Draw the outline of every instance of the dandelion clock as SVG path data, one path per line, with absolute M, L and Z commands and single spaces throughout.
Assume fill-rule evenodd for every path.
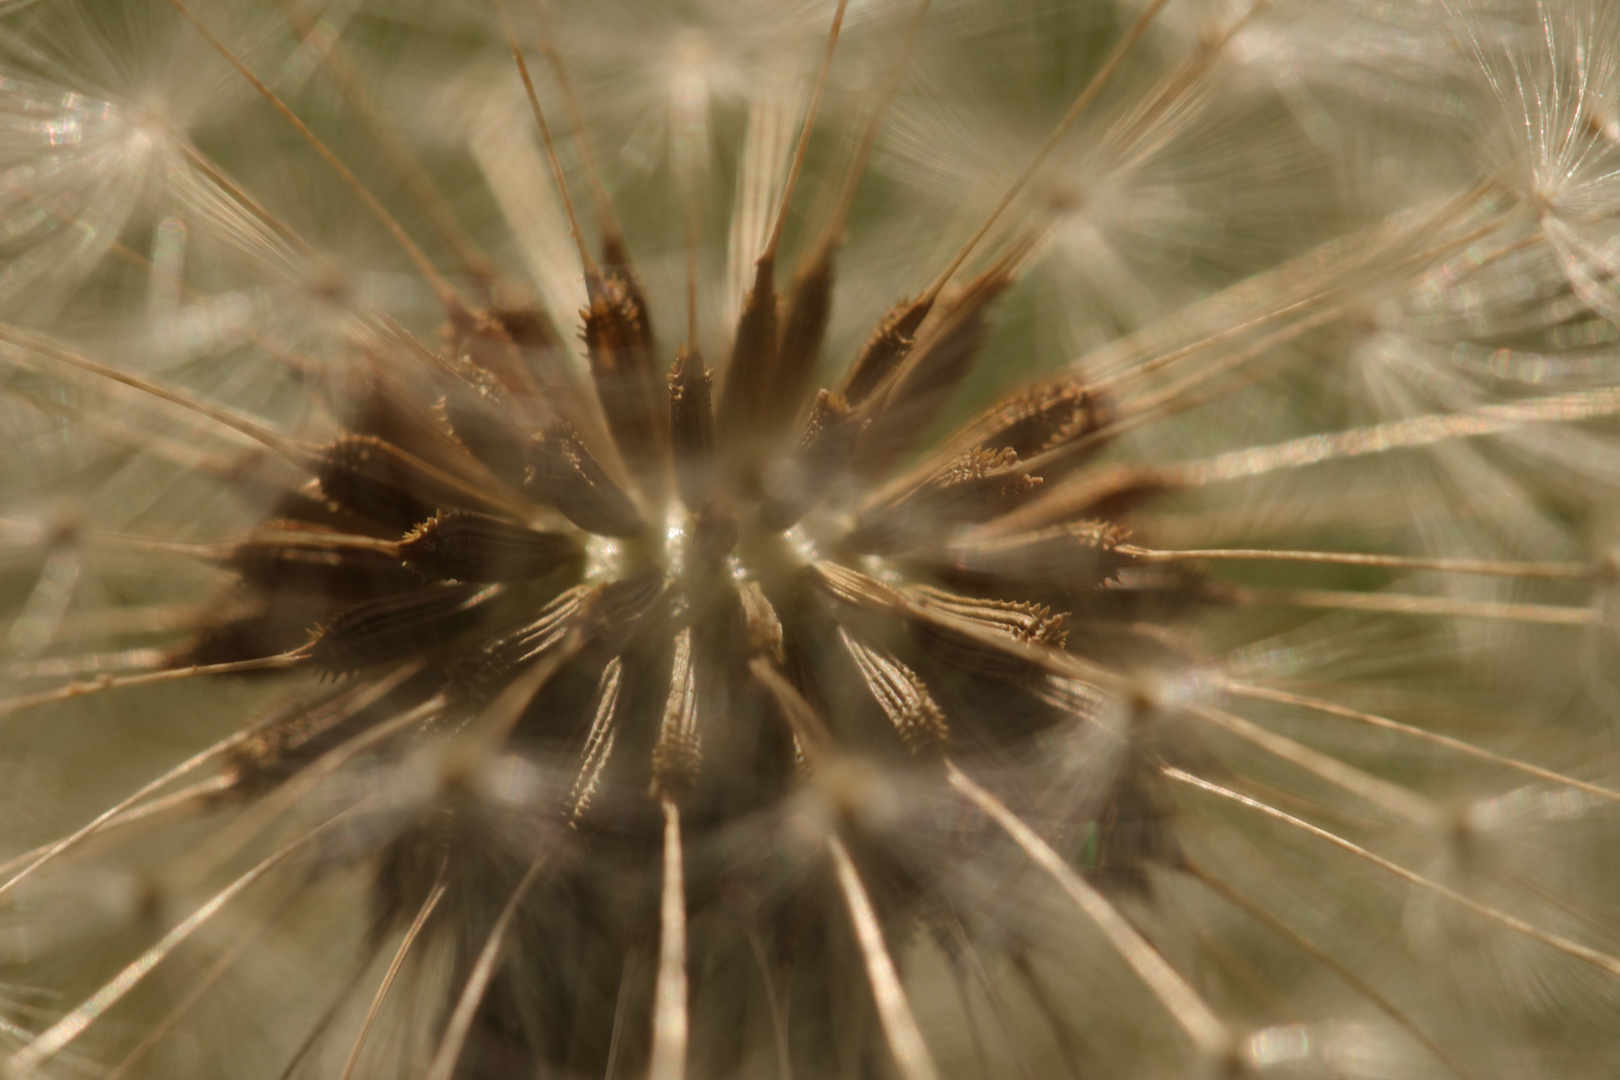
M 896 1078 L 1251 1078 L 1361 1080 L 1602 1078 L 1620 1048 L 1620 10 L 1602 1 L 696 0 L 0 0 L 0 1077 L 23 1078 Z

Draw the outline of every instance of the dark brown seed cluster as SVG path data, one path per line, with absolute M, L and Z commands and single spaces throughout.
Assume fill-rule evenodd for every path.
M 760 1034 L 737 1026 L 735 997 L 707 989 L 754 980 L 762 955 L 785 1003 L 792 1056 L 814 1071 L 852 1053 L 837 1041 L 864 1030 L 856 1056 L 876 1063 L 887 1052 L 874 1025 L 839 1026 L 873 1009 L 842 908 L 819 901 L 832 885 L 825 865 L 808 872 L 790 853 L 737 841 L 760 815 L 781 815 L 816 771 L 856 758 L 942 781 L 941 760 L 1016 755 L 1040 732 L 1084 710 L 1062 693 L 1071 616 L 1130 618 L 1130 605 L 1098 603 L 1127 561 L 1120 528 L 1095 520 L 1061 520 L 1023 529 L 1006 516 L 1086 458 L 1107 436 L 1107 404 L 1072 377 L 1030 385 L 972 418 L 920 458 L 915 451 L 980 355 L 992 302 L 1014 281 L 1016 249 L 954 294 L 897 304 L 829 388 L 814 389 L 834 279 L 830 250 L 818 252 L 784 301 L 774 293 L 774 256 L 762 259 L 721 380 L 685 345 L 664 371 L 643 296 L 620 248 L 610 271 L 593 271 L 582 325 L 594 401 L 572 379 L 553 337 L 524 312 L 465 318 L 449 332 L 455 360 L 415 386 L 378 374 L 345 433 L 310 455 L 311 484 L 284 494 L 273 518 L 227 560 L 240 577 L 232 606 L 175 663 L 235 661 L 299 650 L 338 686 L 268 722 L 236 756 L 244 790 L 262 787 L 370 727 L 425 706 L 435 717 L 421 731 L 477 727 L 498 710 L 501 746 L 569 769 L 568 796 L 551 809 L 563 838 L 515 924 L 523 954 L 546 963 L 497 978 L 482 999 L 462 1072 L 527 1076 L 536 1067 L 601 1072 L 624 1000 L 652 994 L 664 802 L 678 805 L 684 837 L 691 978 L 692 1061 L 725 1072 Z M 439 882 L 459 896 L 462 941 L 479 941 L 498 914 L 486 897 L 508 894 L 524 858 L 479 835 L 477 815 L 451 795 L 388 842 L 375 881 L 379 931 L 409 919 Z M 1139 885 L 1141 861 L 1174 850 L 1142 770 L 1127 770 L 1097 821 L 1100 867 Z M 850 826 L 845 837 L 891 933 L 938 916 L 929 878 L 940 873 Z M 645 1032 L 623 1031 L 621 1061 L 650 1053 Z M 475 961 L 462 947 L 458 977 Z

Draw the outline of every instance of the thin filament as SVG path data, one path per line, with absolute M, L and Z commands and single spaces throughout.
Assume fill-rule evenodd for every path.
M 258 422 L 198 399 L 184 391 L 162 385 L 99 362 L 62 347 L 53 342 L 9 324 L 0 323 L 0 340 L 8 340 L 22 347 L 56 361 L 137 390 L 212 420 L 296 461 L 298 451 L 292 441 Z
M 650 1080 L 683 1080 L 689 1030 L 686 962 L 686 912 L 679 807 L 667 796 L 661 801 L 665 821 L 659 962 L 654 1001 L 653 1043 L 648 1074 Z
M 1321 964 L 1425 1046 L 1448 1068 L 1459 1077 L 1469 1080 L 1471 1074 L 1383 994 L 1283 920 L 1251 898 L 1189 859 L 1185 868 L 1200 882 Z
M 340 1076 L 339 1080 L 350 1080 L 357 1066 L 366 1041 L 387 996 L 413 945 L 447 889 L 447 885 L 443 880 L 446 867 L 441 865 L 437 882 L 408 928 L 373 998 Z
M 171 4 L 226 61 L 262 95 L 361 200 L 391 234 L 428 283 L 441 303 L 447 307 L 460 309 L 465 307 L 455 290 L 436 269 L 426 255 L 375 195 L 369 191 L 349 169 L 303 121 L 218 38 L 205 25 L 182 0 L 170 0 Z
M 223 953 L 211 968 L 194 982 L 172 1009 L 146 1032 L 141 1041 L 112 1071 L 100 1080 L 121 1080 L 174 1026 L 271 926 L 281 909 L 271 916 L 258 920 Z
M 579 146 L 591 187 L 600 224 L 605 234 L 616 237 L 621 233 L 589 139 L 581 108 L 566 66 L 555 45 L 545 0 L 534 0 L 534 8 L 541 32 L 540 48 L 552 68 L 569 114 L 571 127 Z
M 511 51 L 525 89 L 528 101 L 539 130 L 570 227 L 570 234 L 575 241 L 587 276 L 595 276 L 598 272 L 584 239 L 549 127 L 535 90 L 530 72 L 504 0 L 493 0 Z
M 361 119 L 428 218 L 430 224 L 467 273 L 475 278 L 486 279 L 492 274 L 489 264 L 460 226 L 455 215 L 426 173 L 365 89 L 343 52 L 341 42 L 334 37 L 320 53 L 316 63 L 323 64 L 338 90 Z M 307 41 L 319 31 L 296 0 L 279 0 L 284 13 L 295 32 Z
M 505 935 L 523 898 L 538 879 L 546 861 L 546 852 L 541 852 L 532 862 L 500 913 L 476 961 L 454 1009 L 425 1080 L 450 1080 L 484 993 L 494 974 Z
M 208 665 L 198 665 L 123 676 L 103 676 L 84 682 L 74 682 L 54 690 L 0 700 L 0 718 L 31 708 L 113 690 L 143 686 L 207 675 L 230 674 L 293 668 L 308 658 L 304 649 L 267 657 Z
M 1169 0 L 1153 0 L 1115 45 L 1100 67 L 1073 101 L 1064 115 L 1028 164 L 964 246 L 924 293 L 926 299 L 935 298 L 1007 208 L 1028 183 L 1084 109 L 1103 87 L 1129 51 L 1141 37 Z
M 1169 778 L 1228 799 L 1325 841 L 1419 887 L 1450 901 L 1486 919 L 1546 945 L 1568 956 L 1586 963 L 1612 976 L 1620 977 L 1620 959 L 1539 927 L 1501 910 L 1474 900 L 1454 890 L 1373 853 L 1349 840 L 1259 801 L 1172 767 L 1161 770 Z
M 1135 929 L 1103 895 L 1086 882 L 1053 848 L 993 795 L 968 777 L 954 762 L 946 762 L 950 783 L 1006 832 L 1021 849 L 1062 888 L 1099 929 L 1200 1050 L 1212 1055 L 1223 1053 L 1229 1043 L 1225 1026 L 1196 992 Z
M 1213 561 L 1270 561 L 1316 563 L 1501 576 L 1583 580 L 1593 578 L 1598 571 L 1591 564 L 1570 562 L 1534 562 L 1420 557 L 1350 552 L 1268 549 L 1203 549 L 1157 550 L 1121 544 L 1116 550 L 1146 562 Z
M 1359 610 L 1398 615 L 1472 618 L 1569 626 L 1601 625 L 1606 621 L 1603 611 L 1591 608 L 1507 602 L 1455 600 L 1450 598 L 1408 594 L 1297 589 L 1242 590 L 1238 595 L 1244 602 L 1336 610 Z
M 1308 436 L 1278 444 L 1232 451 L 1202 460 L 1187 462 L 1165 469 L 1165 480 L 1179 485 L 1196 486 L 1259 476 L 1272 472 L 1443 443 L 1459 439 L 1496 435 L 1518 430 L 1533 424 L 1572 423 L 1620 413 L 1620 390 L 1606 388 L 1555 395 L 1505 404 L 1485 406 L 1468 412 L 1429 414 L 1341 432 Z
M 1274 756 L 1287 761 L 1394 815 L 1414 824 L 1427 825 L 1438 818 L 1438 810 L 1425 799 L 1402 787 L 1367 773 L 1333 757 L 1259 726 L 1241 717 L 1213 708 L 1195 706 L 1188 709 L 1189 713 L 1226 730 L 1260 747 Z
M 760 257 L 761 261 L 774 258 L 784 228 L 788 208 L 804 163 L 805 156 L 839 35 L 848 0 L 838 0 L 837 6 L 819 72 L 806 113 L 801 132 L 776 214 L 776 219 L 766 246 Z
M 1248 684 L 1227 683 L 1226 690 L 1245 697 L 1301 706 L 1327 714 L 1392 731 L 1505 767 L 1556 784 L 1572 787 L 1607 801 L 1620 802 L 1620 792 L 1484 749 L 1461 740 L 1381 716 L 1353 709 L 1315 698 Z
M 932 0 L 920 0 L 892 66 L 889 77 L 879 93 L 854 155 L 847 175 L 838 190 L 837 199 L 822 242 L 827 249 L 841 243 L 841 235 L 870 155 L 881 132 L 886 112 L 902 83 L 911 54 L 920 35 Z
M 239 894 L 301 848 L 345 818 L 347 811 L 327 820 L 276 851 L 242 875 L 200 907 L 139 958 L 106 983 L 88 999 L 29 1044 L 18 1050 L 6 1062 L 8 1075 L 24 1076 L 58 1053 L 146 977 L 152 969 Z
M 830 836 L 828 844 L 838 880 L 865 962 L 867 974 L 887 1041 L 900 1071 L 907 1080 L 939 1080 L 939 1075 L 911 1009 L 883 936 L 880 922 L 854 864 L 840 840 Z

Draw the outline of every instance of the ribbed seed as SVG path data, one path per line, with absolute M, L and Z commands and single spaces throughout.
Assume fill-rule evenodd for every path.
M 614 440 L 628 463 L 640 474 L 652 474 L 660 467 L 666 441 L 667 419 L 663 381 L 658 370 L 645 305 L 629 278 L 619 271 L 609 270 L 587 277 L 590 305 L 581 311 L 587 354 L 597 394 Z
M 652 779 L 649 792 L 655 797 L 679 797 L 695 785 L 701 763 L 701 742 L 698 730 L 698 699 L 696 674 L 693 656 L 692 630 L 689 626 L 676 634 L 669 686 L 657 740 L 652 753 Z
M 793 420 L 820 354 L 829 319 L 834 275 L 830 251 L 823 247 L 812 261 L 797 272 L 785 304 L 776 359 L 762 406 L 761 422 L 773 431 Z
M 738 463 L 756 450 L 762 428 L 761 417 L 777 355 L 778 298 L 774 286 L 774 258 L 766 255 L 757 262 L 754 285 L 746 297 L 738 321 L 731 355 L 725 371 L 718 414 L 719 432 Z
M 343 673 L 420 653 L 434 653 L 486 617 L 484 610 L 502 593 L 502 585 L 439 584 L 374 600 L 348 608 L 320 630 L 312 645 L 312 657 L 317 666 L 330 673 Z
M 903 592 L 912 603 L 907 622 L 917 642 L 938 659 L 962 670 L 992 678 L 1020 680 L 1031 674 L 1031 664 L 1014 650 L 1001 651 L 979 636 L 962 633 L 955 624 L 960 623 L 1007 638 L 1010 643 L 1062 649 L 1066 638 L 1066 613 L 1054 613 L 1048 606 L 1027 602 L 983 599 L 959 595 L 930 587 L 909 587 Z
M 885 554 L 910 549 L 947 530 L 963 524 L 983 522 L 1010 509 L 1039 486 L 1042 479 L 1029 475 L 1019 464 L 1018 455 L 1012 449 L 992 450 L 977 448 L 959 456 L 915 488 L 862 511 L 846 541 L 856 551 Z
M 987 332 L 986 309 L 1013 281 L 1009 270 L 999 266 L 986 271 L 946 305 L 937 320 L 897 362 L 892 372 L 864 404 L 871 421 L 862 436 L 855 467 L 868 476 L 881 471 L 912 447 L 930 428 L 974 363 Z
M 1088 389 L 1082 380 L 1067 376 L 1028 387 L 994 406 L 968 425 L 965 435 L 973 444 L 994 448 L 1009 448 L 1025 459 L 1097 430 L 1107 421 L 1108 411 L 1101 397 Z
M 711 398 L 712 372 L 705 366 L 700 354 L 684 345 L 678 347 L 668 378 L 672 455 L 677 490 L 686 506 L 696 511 L 707 502 L 713 490 L 714 425 Z
M 568 589 L 549 602 L 534 619 L 487 639 L 470 649 L 458 660 L 451 673 L 451 683 L 460 694 L 473 701 L 482 701 L 492 697 L 525 665 L 538 659 L 551 649 L 560 644 L 574 625 L 576 617 L 593 589 L 582 585 Z
M 498 501 L 485 497 L 472 486 L 375 436 L 342 435 L 321 452 L 317 465 L 317 477 L 324 494 L 345 509 L 402 533 L 440 510 L 463 509 L 497 512 L 503 508 Z
M 817 395 L 808 423 L 794 454 L 777 463 L 767 484 L 767 499 L 761 509 L 761 520 L 772 529 L 788 529 L 820 501 L 845 468 L 861 427 L 860 417 L 841 397 L 822 389 Z
M 489 372 L 469 363 L 461 365 L 461 379 L 445 379 L 444 391 L 434 409 L 455 439 L 496 476 L 515 487 L 522 484 L 526 468 L 525 451 L 529 438 L 514 420 L 514 407 L 509 395 Z
M 1114 550 L 1126 535 L 1122 529 L 1101 521 L 1085 521 L 1059 525 L 1032 532 L 1007 535 L 979 535 L 975 530 L 923 556 L 942 575 L 980 584 L 1016 582 L 1039 588 L 1088 589 L 1101 585 L 1132 559 Z
M 852 406 L 860 405 L 887 379 L 914 346 L 916 333 L 933 305 L 933 300 L 921 298 L 898 303 L 887 312 L 847 371 L 839 389 L 840 395 Z
M 308 593 L 344 600 L 364 599 L 395 589 L 412 588 L 420 584 L 392 553 L 379 549 L 375 540 L 328 532 L 315 525 L 294 521 L 273 521 L 260 528 L 252 538 L 234 545 L 223 563 L 245 582 L 267 593 L 286 592 Z
M 412 529 L 399 544 L 400 557 L 410 567 L 432 577 L 467 582 L 515 581 L 535 577 L 576 564 L 582 555 L 578 546 L 569 536 L 536 530 L 508 520 L 468 511 L 442 512 Z
M 947 739 L 948 733 L 944 713 L 935 702 L 920 677 L 888 651 L 861 641 L 848 628 L 840 628 L 840 637 L 873 697 L 908 750 L 915 753 L 940 747 Z
M 540 499 L 554 506 L 574 524 L 588 532 L 610 537 L 628 537 L 640 534 L 647 528 L 631 498 L 614 483 L 593 456 L 576 429 L 564 419 L 551 422 L 530 445 L 531 474 L 527 486 Z

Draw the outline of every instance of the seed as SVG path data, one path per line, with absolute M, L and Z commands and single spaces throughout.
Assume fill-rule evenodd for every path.
M 500 518 L 469 511 L 440 512 L 411 530 L 399 544 L 400 558 L 411 568 L 436 578 L 470 582 L 518 581 L 565 569 L 582 557 L 578 546 L 568 536 L 536 530 Z

